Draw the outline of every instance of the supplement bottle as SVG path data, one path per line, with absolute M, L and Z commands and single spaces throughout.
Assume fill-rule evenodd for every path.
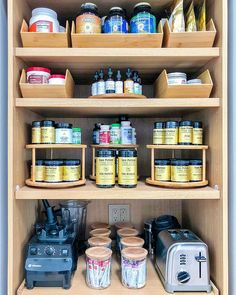
M 193 132 L 193 125 L 192 121 L 181 121 L 179 124 L 179 144 L 184 145 L 190 145 L 192 144 Z
M 45 177 L 45 169 L 44 160 L 36 160 L 35 163 L 35 181 L 38 182 L 43 182 Z M 31 167 L 31 180 L 32 178 L 32 165 Z
M 171 179 L 171 165 L 170 167 L 171 161 L 169 160 L 165 160 L 157 159 L 159 160 L 155 160 L 154 173 L 154 179 L 157 181 L 170 181 Z
M 35 144 L 40 144 L 41 142 L 41 122 L 39 121 L 33 121 L 32 124 L 32 143 Z
M 45 120 L 41 122 L 41 143 L 44 144 L 54 144 L 55 142 L 55 121 L 47 120 Z
M 193 122 L 193 137 L 192 144 L 195 145 L 202 145 L 203 143 L 203 133 L 202 122 L 198 121 L 194 121 L 196 122 Z
M 132 78 L 132 73 L 130 68 L 128 68 L 126 72 L 126 79 L 124 83 L 124 93 L 129 93 L 127 94 L 131 93 L 131 95 L 134 91 L 134 82 Z
M 139 76 L 137 80 L 139 84 L 139 94 L 142 95 L 142 84 L 141 79 Z
M 72 143 L 75 144 L 80 144 L 82 143 L 81 136 L 81 128 L 75 127 L 76 128 L 72 128 L 72 133 L 73 131 L 72 136 Z
M 93 97 L 94 96 L 98 94 L 98 80 L 99 76 L 97 70 L 94 76 L 92 85 L 91 89 L 91 93 Z
M 110 136 L 110 143 L 113 144 L 120 144 L 121 142 L 121 135 L 120 124 L 118 123 L 114 123 L 111 125 Z
M 114 186 L 115 184 L 115 151 L 113 150 L 109 150 L 103 149 L 101 150 L 97 150 L 96 153 L 96 185 L 101 188 L 110 188 Z
M 133 87 L 134 91 L 133 89 L 134 94 L 138 94 L 139 96 L 140 92 L 140 86 L 138 80 L 138 76 L 137 72 L 134 72 L 133 77 L 134 84 Z
M 63 181 L 68 182 L 79 181 L 79 180 L 81 176 L 80 160 L 64 160 L 63 180 Z
M 137 151 L 135 150 L 119 150 L 118 163 L 118 182 L 119 186 L 127 188 L 132 188 L 137 186 Z
M 122 121 L 121 124 L 121 144 L 132 144 L 132 128 L 130 122 L 131 121 Z
M 99 138 L 100 126 L 102 125 L 99 123 L 97 124 L 95 124 L 95 126 L 93 130 L 93 144 L 98 144 L 100 143 Z
M 176 182 L 189 182 L 189 161 L 187 160 L 182 160 L 175 159 L 171 160 L 171 181 Z
M 115 84 L 115 93 L 120 94 L 122 94 L 124 92 L 123 87 L 123 83 L 121 73 L 119 69 L 117 72 Z
M 72 124 L 66 123 L 57 123 L 55 126 L 56 143 L 59 144 L 71 144 L 72 142 L 72 133 L 73 135 L 72 128 Z
M 45 160 L 45 182 L 52 183 L 62 182 L 63 180 L 63 160 Z
M 106 17 L 104 25 L 104 33 L 120 34 L 124 33 L 128 33 L 128 24 L 126 19 L 124 10 L 120 7 L 112 7 L 109 12 L 109 15 Z
M 102 145 L 108 145 L 110 142 L 110 125 L 101 125 L 99 133 L 99 144 Z
M 77 18 L 76 19 L 76 33 L 86 34 L 90 34 L 101 33 L 101 19 L 98 15 L 98 9 L 96 5 L 92 3 L 85 3 L 81 5 L 81 11 Z
M 166 122 L 165 135 L 165 144 L 170 145 L 177 145 L 178 143 L 178 129 L 179 123 L 176 121 L 168 121 Z
M 153 136 L 153 144 L 157 145 L 161 144 L 165 144 L 165 122 L 156 122 L 154 123 Z
M 202 160 L 190 160 L 189 163 L 189 172 L 190 182 L 198 182 L 202 181 Z
M 106 93 L 108 94 L 111 93 L 115 93 L 115 82 L 113 78 L 113 73 L 111 68 L 109 68 L 108 71 L 108 78 L 105 84 L 106 89 Z
M 106 86 L 105 88 L 104 74 L 102 68 L 99 73 L 99 79 L 97 83 L 97 95 L 102 95 L 106 93 Z
M 53 32 L 59 32 L 59 27 L 60 27 L 59 23 L 57 19 L 57 13 L 53 10 L 48 8 L 40 7 L 32 10 L 32 16 L 29 22 L 29 32 L 40 32 L 44 33 Z

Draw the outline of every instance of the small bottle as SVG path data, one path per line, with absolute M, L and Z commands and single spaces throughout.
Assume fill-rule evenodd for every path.
M 136 129 L 134 128 L 132 128 L 132 144 L 136 144 L 137 143 L 136 138 Z
M 97 70 L 94 76 L 92 86 L 91 88 L 92 96 L 94 96 L 98 94 L 98 80 L 99 76 Z
M 139 94 L 142 95 L 142 84 L 141 79 L 142 78 L 138 77 L 137 81 L 139 84 Z
M 121 124 L 121 144 L 132 144 L 132 129 L 130 121 L 122 121 Z
M 115 93 L 120 94 L 122 94 L 124 92 L 123 87 L 123 83 L 121 73 L 119 69 L 117 72 L 115 84 Z
M 99 139 L 99 135 L 100 127 L 101 124 L 97 123 L 99 124 L 95 124 L 95 126 L 93 130 L 93 144 L 98 144 L 100 143 Z
M 117 122 L 121 124 L 122 121 L 129 121 L 129 119 L 127 115 L 120 115 L 119 118 L 119 122 Z
M 115 80 L 114 82 L 112 75 L 113 77 L 113 73 L 111 68 L 109 68 L 108 71 L 108 78 L 106 82 L 106 93 L 115 93 Z
M 128 68 L 126 72 L 126 76 L 127 78 L 124 83 L 124 93 L 132 93 L 130 94 L 134 93 L 134 82 L 132 78 L 132 72 L 130 68 Z
M 97 83 L 97 95 L 102 95 L 106 93 L 104 77 L 104 74 L 102 68 L 99 73 L 99 79 Z
M 134 94 L 138 94 L 139 96 L 140 92 L 140 86 L 138 80 L 138 76 L 137 72 L 134 72 L 133 76 L 134 86 L 133 85 L 134 89 L 134 91 L 133 89 Z

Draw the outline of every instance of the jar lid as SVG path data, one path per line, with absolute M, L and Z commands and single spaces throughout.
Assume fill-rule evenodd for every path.
M 51 73 L 50 69 L 42 67 L 30 67 L 26 69 L 26 73 L 33 71 L 41 71 L 51 74 Z
M 41 127 L 41 121 L 33 121 L 32 123 L 32 127 Z
M 124 228 L 134 228 L 133 224 L 132 224 L 128 222 L 118 222 L 120 223 L 115 223 L 115 225 L 113 226 L 115 226 L 117 230 Z
M 106 223 L 98 222 L 94 222 L 96 223 L 93 223 L 90 225 L 93 231 L 93 229 L 96 229 L 105 228 L 109 229 L 110 227 L 110 225 Z
M 100 150 L 97 150 L 96 152 L 96 156 L 99 157 L 115 157 L 115 151 L 113 150 L 104 149 Z
M 81 128 L 77 127 L 71 129 L 74 131 L 80 132 L 81 130 Z
M 127 259 L 138 260 L 145 259 L 148 253 L 148 251 L 146 249 L 138 247 L 127 247 L 121 251 L 122 256 Z
M 179 126 L 193 126 L 193 122 L 189 120 L 185 120 L 187 121 L 183 121 L 179 122 Z
M 151 7 L 150 3 L 146 2 L 139 2 L 141 3 L 137 3 L 134 7 L 134 9 L 141 6 L 147 6 L 151 8 Z
M 48 166 L 62 166 L 63 164 L 63 160 L 45 160 L 45 165 Z
M 175 128 L 179 126 L 179 123 L 176 121 L 167 121 L 166 124 L 166 128 Z
M 111 233 L 111 231 L 109 229 L 105 228 L 98 228 L 100 229 L 96 229 L 92 230 L 89 232 L 92 237 L 104 236 L 109 237 Z
M 41 166 L 44 165 L 44 160 L 39 159 L 35 161 L 35 163 L 37 166 Z
M 113 127 L 120 128 L 120 124 L 118 123 L 114 123 L 110 125 Z
M 54 127 L 55 125 L 55 121 L 49 120 L 45 120 L 41 121 L 41 126 L 46 127 Z
M 193 123 L 193 127 L 196 128 L 202 128 L 202 122 L 200 121 L 194 121 Z
M 154 125 L 154 129 L 160 129 L 165 128 L 165 122 L 155 122 Z
M 188 166 L 189 164 L 189 160 L 176 159 L 172 159 L 171 161 L 171 165 L 182 166 Z
M 117 234 L 121 237 L 127 237 L 138 236 L 139 234 L 139 233 L 136 229 L 130 228 L 121 228 L 123 229 L 119 229 L 117 232 Z
M 54 78 L 56 78 L 65 79 L 65 75 L 59 74 L 55 74 L 51 75 L 49 79 Z
M 93 3 L 89 2 L 85 2 L 87 3 L 83 3 L 81 6 L 82 9 L 97 9 L 97 5 Z
M 169 73 L 167 74 L 168 78 L 185 78 L 186 80 L 187 76 L 186 73 L 180 72 L 171 72 L 173 73 Z
M 121 121 L 121 126 L 124 127 L 129 127 L 131 123 L 129 122 L 131 121 Z
M 112 7 L 111 6 L 110 11 L 113 11 L 118 10 L 123 12 L 124 11 L 123 8 L 119 7 Z
M 123 150 L 119 150 L 119 157 L 137 157 L 137 150 L 122 149 Z
M 54 10 L 47 8 L 43 7 L 39 7 L 32 10 L 32 16 L 36 15 L 37 14 L 41 14 L 52 15 L 56 20 L 57 18 L 57 14 Z
M 58 123 L 54 126 L 57 128 L 67 128 L 71 129 L 72 128 L 72 124 L 68 123 L 61 122 L 59 123 Z
M 155 165 L 170 165 L 171 161 L 168 159 L 155 159 Z
M 202 165 L 202 160 L 198 159 L 191 159 L 193 160 L 189 160 L 189 164 L 192 165 Z
M 102 247 L 91 247 L 85 251 L 86 256 L 91 259 L 102 260 L 102 261 L 106 260 L 110 258 L 112 254 L 112 250 L 108 249 L 110 248 Z
M 144 243 L 144 240 L 142 238 L 136 237 L 126 237 L 121 239 L 121 244 L 127 247 L 143 247 Z
M 192 80 L 188 80 L 187 83 L 188 84 L 192 85 L 191 84 L 197 85 L 202 84 L 202 80 L 200 79 L 190 79 Z
M 106 237 L 92 237 L 88 239 L 88 244 L 91 246 L 95 246 L 102 247 L 102 246 L 104 247 L 111 244 L 112 240 L 110 238 Z
M 73 166 L 80 165 L 80 160 L 78 159 L 71 159 L 69 160 L 64 160 L 64 165 Z

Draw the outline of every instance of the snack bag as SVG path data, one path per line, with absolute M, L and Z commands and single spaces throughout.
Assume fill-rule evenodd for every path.
M 197 18 L 197 30 L 200 31 L 206 31 L 206 4 L 205 0 L 201 0 L 203 1 L 197 6 L 197 14 L 196 12 Z
M 171 28 L 172 32 L 184 32 L 185 30 L 184 10 L 183 4 L 183 0 L 175 0 L 171 16 Z
M 197 28 L 195 15 L 193 2 L 192 1 L 187 12 L 186 17 L 186 31 L 188 32 L 192 32 L 197 31 Z

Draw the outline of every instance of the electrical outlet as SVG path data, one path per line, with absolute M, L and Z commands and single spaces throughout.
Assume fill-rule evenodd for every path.
M 109 205 L 109 223 L 110 225 L 114 224 L 118 222 L 130 222 L 130 205 Z

